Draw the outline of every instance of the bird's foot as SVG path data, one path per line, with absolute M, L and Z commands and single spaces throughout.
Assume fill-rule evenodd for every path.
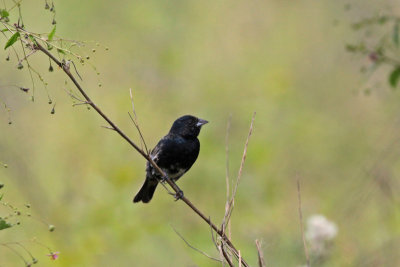
M 175 201 L 179 200 L 179 199 L 183 198 L 184 194 L 182 190 L 180 190 L 173 196 L 175 197 Z
M 168 178 L 167 176 L 163 176 L 159 178 L 158 177 L 159 182 L 163 184 L 165 184 L 167 182 Z
M 178 200 L 183 198 L 184 194 L 182 190 L 179 190 L 178 192 L 174 194 L 175 193 L 168 193 L 174 196 L 175 200 L 175 201 L 179 201 Z

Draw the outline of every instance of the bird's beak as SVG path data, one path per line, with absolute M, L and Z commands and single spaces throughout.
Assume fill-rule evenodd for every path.
M 208 121 L 207 120 L 199 119 L 196 125 L 197 127 L 201 127 L 203 125 L 208 123 Z

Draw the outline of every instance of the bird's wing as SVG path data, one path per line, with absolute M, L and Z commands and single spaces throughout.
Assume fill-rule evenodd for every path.
M 169 134 L 162 138 L 156 146 L 151 152 L 150 155 L 156 164 L 161 168 L 173 179 L 177 179 L 187 172 L 196 160 L 199 152 L 199 143 L 198 139 L 194 140 L 186 140 L 182 137 Z M 150 165 L 149 170 L 154 176 L 156 172 Z
M 150 153 L 150 156 L 153 161 L 157 163 L 159 158 L 159 155 L 162 150 L 162 149 L 165 145 L 165 141 L 166 137 L 163 137 L 158 143 L 152 150 Z

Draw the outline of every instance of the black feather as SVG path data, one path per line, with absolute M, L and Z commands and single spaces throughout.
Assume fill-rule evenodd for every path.
M 198 156 L 200 149 L 200 143 L 197 137 L 199 135 L 201 127 L 208 122 L 190 115 L 185 115 L 185 116 L 178 118 L 173 124 L 168 134 L 162 138 L 151 152 L 150 155 L 156 164 L 167 174 L 170 179 L 177 180 L 191 168 Z M 139 202 L 148 203 L 152 198 L 157 185 L 161 178 L 161 176 L 153 167 L 149 162 L 147 162 L 146 169 L 146 179 L 142 187 L 136 195 L 133 202 Z

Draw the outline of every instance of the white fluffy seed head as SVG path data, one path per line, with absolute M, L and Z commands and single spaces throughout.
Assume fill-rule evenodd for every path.
M 332 240 L 337 236 L 338 230 L 336 224 L 328 220 L 325 216 L 321 215 L 313 215 L 308 218 L 307 223 L 306 238 L 310 245 L 311 249 L 314 253 L 321 254 L 325 252 L 327 243 Z

